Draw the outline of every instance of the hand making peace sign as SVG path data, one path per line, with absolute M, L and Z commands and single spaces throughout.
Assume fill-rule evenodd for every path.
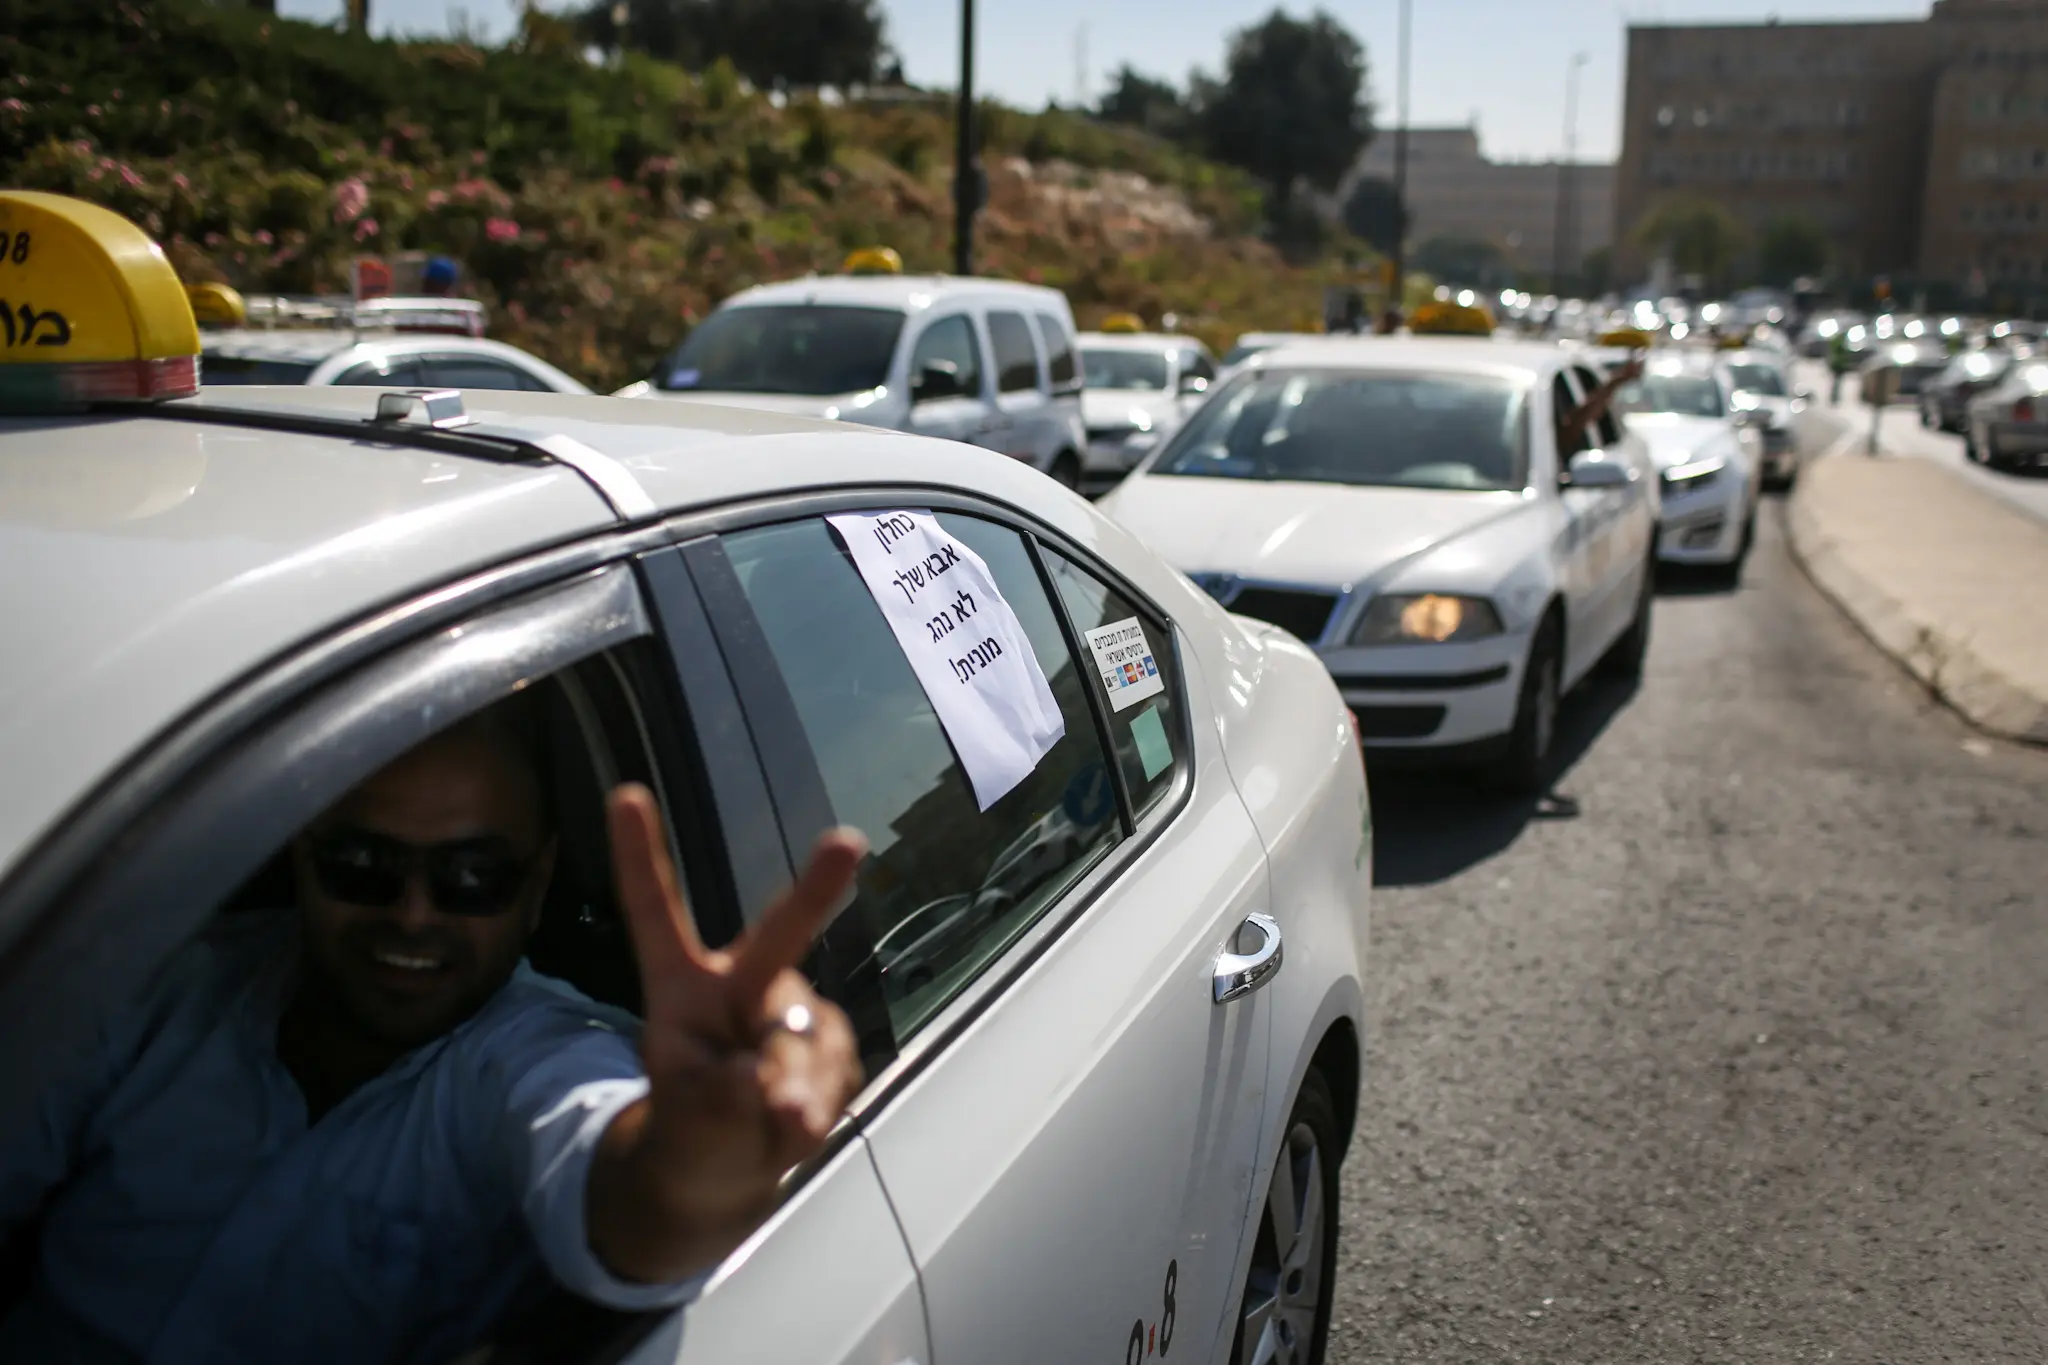
M 716 1262 L 774 1209 L 780 1179 L 791 1167 L 816 1154 L 862 1081 L 854 1036 L 843 1012 L 817 995 L 796 968 L 821 930 L 846 901 L 867 843 L 857 832 L 838 828 L 821 836 L 794 884 L 728 949 L 708 950 L 697 933 L 672 864 L 658 807 L 645 787 L 628 784 L 611 793 L 608 812 L 617 891 L 636 948 L 643 988 L 642 1060 L 651 1086 L 647 1099 L 620 1116 L 608 1130 L 591 1183 L 588 1219 L 592 1246 L 615 1272 L 648 1282 L 677 1278 Z

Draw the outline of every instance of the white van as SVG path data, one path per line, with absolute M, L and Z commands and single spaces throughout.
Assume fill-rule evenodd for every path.
M 618 391 L 621 397 L 678 398 L 847 421 L 969 442 L 1017 458 L 1072 488 L 1080 484 L 1086 441 L 1072 315 L 1067 299 L 1054 289 L 992 279 L 884 273 L 810 277 L 742 290 L 700 323 L 650 378 Z

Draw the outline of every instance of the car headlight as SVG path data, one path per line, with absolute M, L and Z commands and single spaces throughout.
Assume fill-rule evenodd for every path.
M 1427 593 L 1407 595 L 1386 595 L 1373 598 L 1350 636 L 1349 644 L 1361 646 L 1404 643 L 1440 643 L 1473 641 L 1502 633 L 1503 627 L 1498 611 L 1490 601 L 1476 597 Z
M 1717 482 L 1724 470 L 1723 462 L 1717 461 L 1675 467 L 1664 472 L 1661 477 L 1664 495 L 1669 496 L 1685 496 L 1709 487 Z

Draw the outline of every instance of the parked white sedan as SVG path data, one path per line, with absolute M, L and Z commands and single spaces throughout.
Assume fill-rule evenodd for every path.
M 1236 612 L 1281 625 L 1315 648 L 1331 670 L 1375 758 L 1409 755 L 1482 763 L 1515 790 L 1537 790 L 1548 780 L 1558 700 L 1605 658 L 1624 670 L 1640 667 L 1650 624 L 1656 491 L 1642 444 L 1611 417 L 1599 424 L 1591 448 L 1563 456 L 1555 426 L 1599 381 L 1589 362 L 1555 346 L 1428 337 L 1318 342 L 1260 354 L 1218 391 L 1178 436 L 1104 501 L 1104 509 Z
M 373 387 L 198 387 L 198 334 L 162 252 L 91 207 L 0 192 L 0 224 L 61 243 L 18 273 L 43 309 L 91 345 L 0 354 L 0 1242 L 8 1341 L 101 1342 L 120 1358 L 663 1361 L 663 1364 L 1319 1360 L 1330 1321 L 1341 1162 L 1358 1109 L 1372 827 L 1357 737 L 1336 690 L 1309 650 L 1226 612 L 1098 511 L 1017 461 L 946 441 L 691 401 Z M 595 1263 L 579 1186 L 542 1188 L 529 1109 L 555 1131 L 611 1122 L 580 1086 L 633 1085 L 641 974 L 617 906 L 603 799 L 616 783 L 659 790 L 697 929 L 714 946 L 732 940 L 783 890 L 820 830 L 844 822 L 872 839 L 852 901 L 825 930 L 805 969 L 855 1024 L 867 1081 L 816 1159 L 787 1175 L 781 1204 L 683 1309 L 667 1288 L 620 1282 Z M 368 926 L 343 942 L 411 1001 L 444 996 L 449 963 L 494 914 L 512 982 L 574 1018 L 572 1043 L 512 1075 L 464 1069 L 460 1013 L 316 1122 L 275 1052 L 279 1015 L 312 969 L 299 955 L 300 897 L 315 885 Z M 334 805 L 420 744 L 492 711 L 500 756 L 516 752 L 547 799 L 509 798 L 518 838 L 476 823 L 477 796 Z M 388 1119 L 375 1151 L 333 1139 L 366 1111 Z M 360 947 L 386 934 L 450 957 Z

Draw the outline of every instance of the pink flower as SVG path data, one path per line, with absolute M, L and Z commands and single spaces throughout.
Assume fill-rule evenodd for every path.
M 161 115 L 168 116 L 171 111 L 171 102 L 167 99 L 162 99 L 159 106 Z
M 479 150 L 472 153 L 471 161 L 473 165 L 481 166 L 485 164 L 486 160 L 486 152 Z
M 0 101 L 0 112 L 19 114 L 25 113 L 29 107 L 25 102 L 17 98 L 12 97 Z
M 348 224 L 362 216 L 369 204 L 368 188 L 360 177 L 351 177 L 335 186 L 332 194 L 334 218 L 337 224 Z
M 439 189 L 429 190 L 425 198 L 426 206 L 430 209 L 437 209 L 447 204 L 449 197 L 447 192 Z
M 217 232 L 210 232 L 205 236 L 204 241 L 205 245 L 209 248 L 216 248 L 221 245 L 223 239 L 221 234 Z
M 512 220 L 500 217 L 488 218 L 485 224 L 485 234 L 492 242 L 507 243 L 518 240 L 520 233 L 520 225 Z
M 253 240 L 266 247 L 272 245 L 274 240 L 270 230 L 259 229 L 253 235 Z
M 89 118 L 99 118 L 103 112 L 100 105 L 96 104 L 90 104 L 86 106 L 85 111 Z
M 354 239 L 360 242 L 376 235 L 379 231 L 379 225 L 375 217 L 364 217 L 357 222 L 354 229 Z
M 409 169 L 400 172 L 399 181 L 401 189 L 410 192 L 414 187 L 413 177 Z
M 139 189 L 144 187 L 145 183 L 144 179 L 130 167 L 124 164 L 119 167 L 119 175 L 123 182 L 130 188 Z
M 183 191 L 189 191 L 191 187 L 189 180 L 183 173 L 174 173 L 171 178 L 174 186 Z

